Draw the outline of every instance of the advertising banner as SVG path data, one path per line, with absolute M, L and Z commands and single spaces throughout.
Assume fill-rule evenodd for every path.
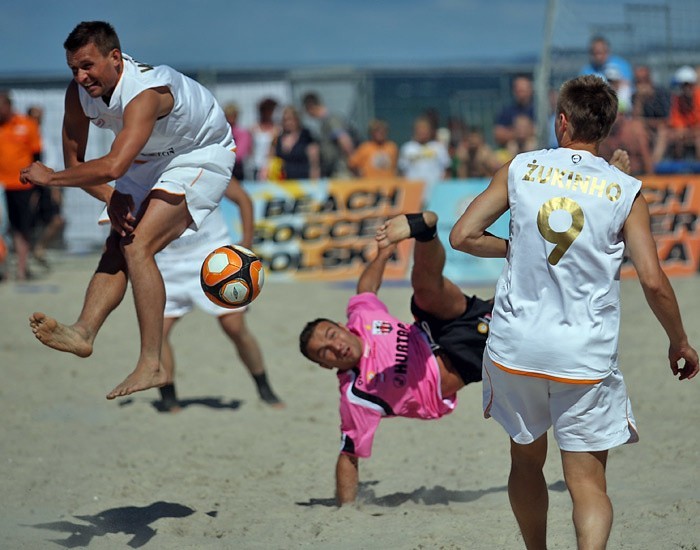
M 643 177 L 642 192 L 649 206 L 652 232 L 656 242 L 658 254 L 665 273 L 669 276 L 685 276 L 697 273 L 700 266 L 700 232 L 697 221 L 700 210 L 700 175 L 652 175 Z M 635 277 L 636 273 L 631 263 L 627 260 L 620 275 L 624 277 Z
M 343 280 L 356 279 L 376 249 L 374 237 L 376 229 L 387 219 L 402 213 L 420 211 L 424 186 L 422 182 L 396 180 L 336 180 L 265 182 L 247 182 L 243 184 L 254 203 L 255 227 L 254 250 L 263 260 L 268 278 L 296 280 Z M 400 244 L 394 257 L 387 266 L 384 279 L 405 279 L 411 256 L 412 240 Z M 221 205 L 233 241 L 237 242 L 242 235 L 237 207 L 226 199 Z
M 453 180 L 440 183 L 433 187 L 427 208 L 437 213 L 439 218 L 438 227 L 438 234 L 445 247 L 447 258 L 444 274 L 454 282 L 465 284 L 493 284 L 497 281 L 506 260 L 500 258 L 480 258 L 452 249 L 449 244 L 449 235 L 453 226 L 467 207 L 486 187 L 490 180 L 486 178 L 480 179 Z M 509 216 L 507 212 L 489 227 L 489 231 L 498 237 L 509 238 Z

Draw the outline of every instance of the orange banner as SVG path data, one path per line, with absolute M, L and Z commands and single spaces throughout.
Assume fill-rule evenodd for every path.
M 656 242 L 658 255 L 665 273 L 669 276 L 686 276 L 696 274 L 700 267 L 700 228 L 697 223 L 698 216 L 700 212 L 700 175 L 653 175 L 644 177 L 642 192 L 649 206 L 651 218 L 651 228 Z M 621 273 L 621 277 L 635 277 L 636 273 L 631 263 L 626 260 Z

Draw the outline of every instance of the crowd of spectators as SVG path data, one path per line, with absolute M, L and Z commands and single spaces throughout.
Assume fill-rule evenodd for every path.
M 366 131 L 366 140 L 357 139 L 358 131 L 343 117 L 330 111 L 318 93 L 308 92 L 301 103 L 305 117 L 297 117 L 304 137 L 309 140 L 301 152 L 302 157 L 319 155 L 321 177 L 344 178 L 388 178 L 401 177 L 425 180 L 430 187 L 435 181 L 457 178 L 488 177 L 517 154 L 540 147 L 557 147 L 553 127 L 557 90 L 550 90 L 549 134 L 542 145 L 538 140 L 532 75 L 520 73 L 511 80 L 511 99 L 496 115 L 487 133 L 483 128 L 456 117 L 449 118 L 445 126 L 440 126 L 440 114 L 429 105 L 414 119 L 412 138 L 400 144 L 392 140 L 390 127 L 386 120 L 372 119 Z M 596 74 L 607 80 L 616 91 L 619 99 L 619 114 L 610 134 L 600 147 L 601 155 L 608 160 L 616 148 L 626 149 L 630 156 L 632 174 L 639 175 L 659 172 L 695 170 L 700 162 L 700 89 L 697 70 L 689 66 L 677 67 L 670 82 L 665 86 L 658 82 L 649 65 L 634 65 L 612 52 L 609 42 L 603 37 L 595 36 L 589 42 L 589 60 L 577 74 Z M 261 145 L 267 149 L 266 166 L 276 166 L 276 170 L 258 170 L 252 178 L 295 179 L 277 143 L 281 138 L 290 139 L 284 129 L 276 129 L 269 142 Z
M 510 99 L 494 117 L 492 126 L 484 128 L 452 115 L 442 127 L 439 112 L 429 105 L 414 119 L 412 136 L 404 142 L 396 143 L 387 120 L 373 119 L 364 131 L 328 107 L 318 93 L 311 91 L 302 96 L 299 106 L 281 104 L 276 98 L 266 97 L 258 102 L 256 122 L 250 128 L 239 125 L 239 108 L 234 102 L 223 106 L 238 148 L 234 176 L 240 180 L 296 180 L 326 178 L 405 178 L 425 181 L 429 187 L 439 180 L 490 177 L 501 166 L 519 153 L 541 147 L 557 147 L 553 126 L 557 94 L 554 88 L 549 93 L 549 134 L 541 144 L 537 137 L 533 82 L 531 74 L 519 74 L 511 80 Z M 601 155 L 608 159 L 616 148 L 628 150 L 633 174 L 700 171 L 700 88 L 697 68 L 686 65 L 676 67 L 669 82 L 663 83 L 647 64 L 632 64 L 612 51 L 605 37 L 595 36 L 589 42 L 589 59 L 577 74 L 596 74 L 610 82 L 620 98 L 618 116 L 609 136 L 600 146 Z M 14 176 L 18 166 L 41 156 L 41 107 L 35 106 L 25 116 L 12 111 L 9 92 L 0 92 L 0 196 L 0 205 L 7 204 L 6 210 L 0 209 L 0 278 L 4 272 L 2 265 L 6 248 L 1 236 L 6 235 L 17 256 L 15 277 L 20 280 L 30 278 L 29 258 L 48 268 L 45 250 L 49 243 L 59 237 L 64 224 L 60 208 L 61 192 L 21 186 Z

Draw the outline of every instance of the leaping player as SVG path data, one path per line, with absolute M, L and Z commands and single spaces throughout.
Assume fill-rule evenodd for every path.
M 91 21 L 78 24 L 64 42 L 67 62 L 74 76 L 66 91 L 63 139 L 65 170 L 55 172 L 37 161 L 21 171 L 21 181 L 43 186 L 80 187 L 107 204 L 112 228 L 96 272 L 90 282 L 79 318 L 73 325 L 62 324 L 43 313 L 34 313 L 30 318 L 30 325 L 36 337 L 47 346 L 83 357 L 91 355 L 95 338 L 107 317 L 121 302 L 131 280 L 141 337 L 140 352 L 136 368 L 106 396 L 111 399 L 165 384 L 167 376 L 160 360 L 165 290 L 153 255 L 185 232 L 195 231 L 218 204 L 230 180 L 235 158 L 235 145 L 223 111 L 207 88 L 166 66 L 152 66 L 140 63 L 122 52 L 117 34 L 110 23 Z M 89 123 L 114 131 L 115 138 L 110 151 L 102 157 L 85 161 Z M 116 180 L 114 189 L 107 183 Z

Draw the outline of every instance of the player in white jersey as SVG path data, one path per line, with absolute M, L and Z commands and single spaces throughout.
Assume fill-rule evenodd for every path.
M 561 87 L 556 114 L 556 131 L 560 148 L 521 154 L 497 172 L 487 189 L 471 203 L 450 233 L 452 247 L 482 257 L 506 257 L 506 264 L 497 285 L 491 330 L 484 355 L 483 368 L 484 416 L 495 418 L 511 436 L 511 470 L 508 484 L 510 501 L 527 548 L 546 548 L 547 486 L 542 472 L 547 452 L 547 432 L 550 427 L 559 446 L 566 483 L 573 502 L 573 518 L 579 548 L 605 548 L 612 525 L 612 506 L 606 491 L 605 468 L 609 449 L 638 440 L 626 387 L 617 366 L 617 344 L 619 328 L 619 272 L 625 251 L 636 269 L 647 300 L 669 338 L 669 361 L 672 372 L 682 380 L 695 377 L 698 372 L 698 356 L 687 340 L 674 292 L 661 268 L 651 232 L 648 207 L 640 192 L 641 182 L 610 166 L 597 155 L 599 143 L 607 136 L 616 117 L 618 102 L 613 89 L 597 76 L 582 76 L 567 82 Z M 499 239 L 485 231 L 508 208 L 511 216 L 510 240 Z
M 141 337 L 140 353 L 135 370 L 107 395 L 108 399 L 165 384 L 167 377 L 160 360 L 165 292 L 154 254 L 186 231 L 195 230 L 218 204 L 229 182 L 235 158 L 235 146 L 222 110 L 213 97 L 204 87 L 167 67 L 154 67 L 138 63 L 122 52 L 116 32 L 107 22 L 81 22 L 70 34 L 64 43 L 68 65 L 74 74 L 66 93 L 63 138 L 65 170 L 55 172 L 40 163 L 34 163 L 21 171 L 22 181 L 39 185 L 80 187 L 106 203 L 112 230 L 96 272 L 89 285 L 79 319 L 72 325 L 64 325 L 41 312 L 30 316 L 30 325 L 37 338 L 47 346 L 84 357 L 91 354 L 95 337 L 108 315 L 121 301 L 126 291 L 127 280 L 131 281 Z M 108 154 L 86 162 L 85 153 L 90 123 L 113 130 L 116 136 Z M 108 184 L 116 179 L 114 188 Z
M 200 270 L 203 259 L 216 247 L 230 243 L 230 237 L 220 208 L 216 208 L 204 221 L 197 232 L 177 239 L 156 255 L 156 260 L 164 282 L 166 293 L 163 332 L 163 349 L 161 355 L 162 364 L 171 382 L 160 388 L 161 400 L 160 409 L 173 412 L 180 409 L 174 385 L 174 355 L 170 339 L 170 334 L 176 322 L 195 307 L 217 318 L 222 329 L 233 343 L 241 359 L 254 381 L 260 398 L 266 403 L 275 407 L 283 407 L 282 403 L 272 390 L 267 379 L 262 353 L 254 334 L 249 330 L 245 322 L 245 312 L 248 308 L 227 309 L 213 303 L 202 292 L 200 280 Z M 243 230 L 242 245 L 251 249 L 253 237 L 253 206 L 250 198 L 238 181 L 233 177 L 224 195 L 238 206 Z

